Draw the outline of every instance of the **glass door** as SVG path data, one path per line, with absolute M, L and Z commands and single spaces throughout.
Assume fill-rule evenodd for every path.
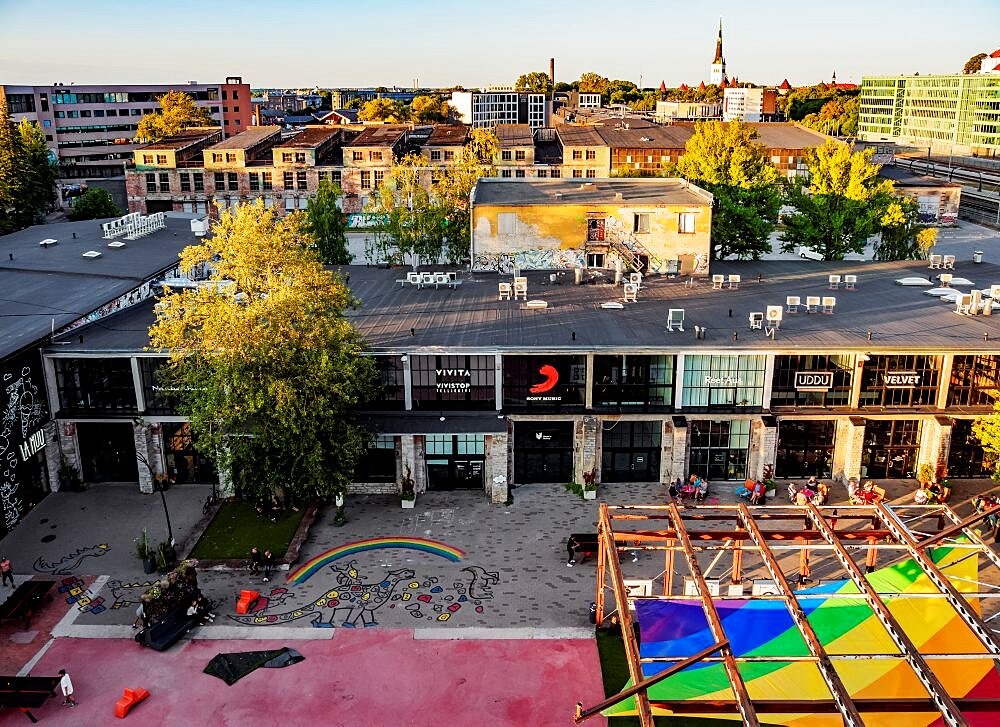
M 750 420 L 725 420 L 717 421 L 695 420 L 690 422 L 691 438 L 690 472 L 705 477 L 710 481 L 717 480 L 742 480 L 746 478 L 750 432 Z

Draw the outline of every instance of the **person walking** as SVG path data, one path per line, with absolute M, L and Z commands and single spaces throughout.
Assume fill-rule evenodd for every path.
M 263 571 L 264 573 L 263 582 L 269 582 L 269 578 L 271 570 L 274 564 L 274 560 L 270 550 L 265 550 L 263 555 L 262 562 Z
M 73 707 L 77 706 L 77 702 L 73 696 L 74 692 L 73 684 L 69 675 L 64 668 L 58 672 L 61 678 L 59 684 L 60 689 L 64 697 L 63 706 Z
M 255 546 L 251 548 L 250 555 L 249 566 L 251 575 L 256 575 L 260 572 L 261 556 L 258 548 Z
M 12 564 L 11 563 L 7 556 L 0 556 L 0 577 L 2 577 L 2 584 L 6 585 L 9 579 L 10 586 L 15 587 Z
M 133 630 L 141 626 L 144 630 L 147 627 L 146 618 L 143 603 L 140 601 L 135 612 L 136 616 L 132 626 Z

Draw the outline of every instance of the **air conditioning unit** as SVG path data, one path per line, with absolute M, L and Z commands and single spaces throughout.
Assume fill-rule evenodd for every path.
M 744 587 L 742 583 L 734 584 L 730 583 L 727 588 L 727 596 L 731 598 L 740 597 L 744 596 Z
M 775 581 L 771 580 L 754 580 L 752 587 L 752 596 L 765 596 L 780 595 L 780 591 Z
M 627 595 L 630 597 L 649 596 L 653 595 L 653 581 L 650 579 L 625 579 L 623 581 Z M 629 605 L 633 611 L 635 608 L 634 603 L 630 601 Z
M 766 308 L 766 320 L 773 322 L 781 322 L 783 315 L 783 310 L 782 306 L 768 305 Z
M 697 596 L 698 593 L 695 581 L 692 577 L 685 577 L 684 584 L 684 595 L 689 596 Z M 720 579 L 705 579 L 709 596 L 719 596 L 720 592 Z

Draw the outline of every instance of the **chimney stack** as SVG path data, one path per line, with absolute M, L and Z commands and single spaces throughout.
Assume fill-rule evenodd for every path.
M 550 81 L 554 89 L 555 83 L 555 78 L 554 74 L 555 64 L 555 59 L 550 57 L 550 71 L 549 75 L 550 77 Z

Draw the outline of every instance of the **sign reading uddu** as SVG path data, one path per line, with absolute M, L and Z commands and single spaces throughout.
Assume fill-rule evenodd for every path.
M 911 371 L 898 371 L 894 372 L 887 372 L 883 374 L 883 383 L 886 388 L 911 388 L 920 385 L 922 377 L 920 373 Z
M 796 390 L 801 391 L 828 391 L 833 385 L 833 372 L 827 372 L 807 371 L 805 372 L 796 372 L 794 385 Z

